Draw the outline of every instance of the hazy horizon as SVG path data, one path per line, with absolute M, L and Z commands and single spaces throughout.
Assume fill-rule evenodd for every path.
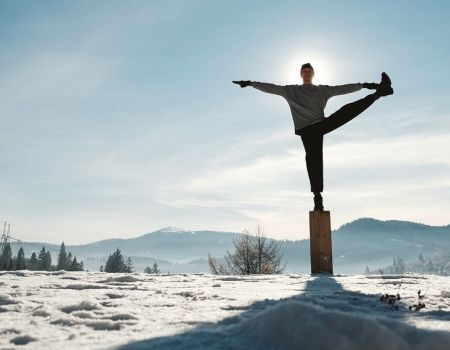
M 63 238 L 55 241 L 38 241 L 27 240 L 29 241 L 20 240 L 27 243 L 43 243 L 56 245 L 60 245 L 64 241 L 66 246 L 82 245 L 86 245 L 104 240 L 129 239 L 138 238 L 142 236 L 164 230 L 165 231 L 174 231 L 179 232 L 183 231 L 188 232 L 204 232 L 209 231 L 213 232 L 234 233 L 242 233 L 243 230 L 239 231 L 215 230 L 208 229 L 208 228 L 192 230 L 184 227 L 166 226 L 150 231 L 143 232 L 132 234 L 126 237 L 120 236 L 113 236 L 101 239 L 87 240 L 84 242 L 73 243 Z M 281 238 L 273 237 L 267 234 L 264 235 L 269 238 L 273 238 L 279 240 L 284 240 L 295 241 L 308 240 L 310 237 L 306 235 L 302 238 L 296 238 L 292 239 L 283 237 Z M 450 225 L 450 224 L 436 225 L 429 225 L 425 223 L 404 220 L 400 220 L 392 219 L 395 221 L 408 222 L 421 225 L 425 225 L 431 227 L 445 227 Z M 343 225 L 348 224 L 361 219 L 373 219 L 375 220 L 386 221 L 375 218 L 361 217 L 342 224 L 337 227 L 332 227 L 332 231 L 339 230 Z M 20 242 L 14 240 L 11 242 L 16 245 L 20 246 Z M 255 230 L 250 230 L 251 234 L 256 232 L 256 227 Z

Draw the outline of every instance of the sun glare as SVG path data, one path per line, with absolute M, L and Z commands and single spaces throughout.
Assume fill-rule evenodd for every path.
M 332 84 L 333 77 L 332 70 L 332 64 L 326 59 L 316 54 L 310 54 L 306 53 L 306 54 L 297 55 L 288 61 L 286 63 L 286 74 L 285 78 L 286 84 L 304 84 L 300 75 L 300 69 L 303 64 L 309 62 L 313 66 L 314 70 L 314 76 L 312 81 L 314 85 L 323 84 Z

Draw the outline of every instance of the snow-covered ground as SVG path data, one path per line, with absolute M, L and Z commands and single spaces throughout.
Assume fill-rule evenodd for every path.
M 49 272 L 17 271 L 13 272 L 0 272 L 0 348 L 73 349 L 322 349 L 450 349 L 450 277 L 422 275 L 376 276 L 352 275 L 318 276 L 290 274 L 236 277 L 205 274 L 112 274 L 97 272 Z M 380 300 L 380 294 L 401 294 L 397 311 L 388 304 Z M 425 308 L 418 311 L 409 310 L 409 306 L 416 303 L 419 289 L 425 294 Z

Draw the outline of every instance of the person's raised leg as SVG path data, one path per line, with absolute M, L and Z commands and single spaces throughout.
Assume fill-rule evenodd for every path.
M 378 88 L 375 92 L 364 97 L 358 100 L 345 105 L 328 117 L 317 123 L 316 128 L 320 130 L 323 134 L 329 133 L 330 131 L 334 130 L 348 122 L 360 114 L 381 97 L 393 94 L 393 90 L 391 86 L 391 81 L 387 74 L 383 71 L 381 81 Z
M 374 93 L 366 96 L 358 100 L 347 104 L 342 107 L 338 110 L 319 122 L 320 125 L 317 125 L 320 129 L 323 134 L 326 134 L 334 130 L 350 121 L 360 114 L 376 101 L 380 96 L 378 96 Z

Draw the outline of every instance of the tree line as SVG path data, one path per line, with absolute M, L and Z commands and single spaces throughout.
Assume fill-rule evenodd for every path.
M 57 264 L 52 266 L 52 259 L 50 251 L 43 246 L 39 253 L 33 252 L 29 258 L 26 258 L 23 247 L 19 249 L 16 256 L 12 256 L 12 250 L 9 241 L 5 246 L 0 257 L 0 270 L 6 270 L 10 271 L 19 270 L 37 270 L 52 271 L 56 270 L 77 271 L 84 271 L 84 265 L 82 261 L 79 262 L 76 257 L 72 257 L 72 252 L 66 253 L 65 245 L 63 241 L 58 256 Z
M 16 256 L 13 256 L 10 243 L 6 244 L 0 257 L 0 270 L 14 271 L 19 270 L 54 271 L 58 270 L 73 271 L 84 271 L 84 265 L 83 261 L 78 261 L 77 257 L 73 256 L 71 252 L 67 252 L 64 241 L 62 243 L 58 255 L 56 265 L 52 264 L 52 257 L 50 251 L 43 246 L 39 253 L 32 252 L 30 258 L 26 258 L 23 247 L 19 249 Z M 131 257 L 124 258 L 119 248 L 114 253 L 110 254 L 104 267 L 100 265 L 100 271 L 109 272 L 122 272 L 129 273 L 134 272 L 134 264 Z M 160 273 L 158 265 L 155 261 L 152 267 L 148 266 L 144 269 L 144 273 Z
M 409 272 L 424 274 L 433 274 L 445 276 L 450 276 L 450 252 L 446 252 L 438 255 L 429 257 L 425 259 L 421 252 L 419 255 L 417 261 L 405 261 L 402 257 L 393 258 L 392 264 L 384 267 L 372 270 L 367 266 L 364 274 L 401 274 Z

